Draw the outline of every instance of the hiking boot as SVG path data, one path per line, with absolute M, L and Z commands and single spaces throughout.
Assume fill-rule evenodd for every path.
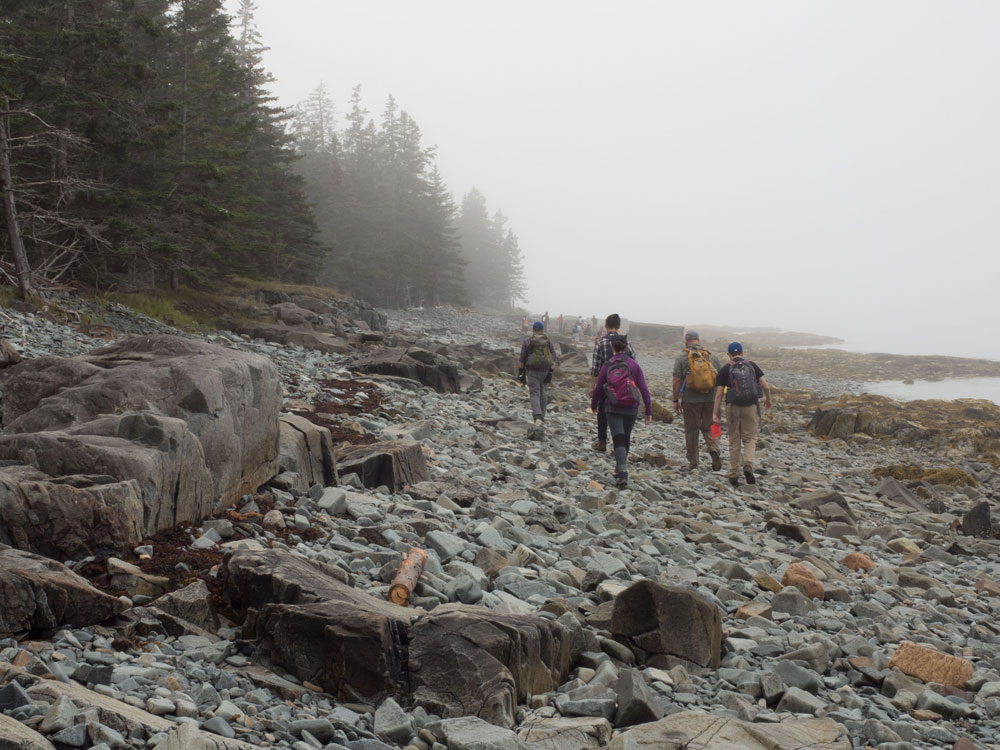
M 606 452 L 607 448 L 607 443 L 603 440 L 598 440 L 593 442 L 591 446 L 594 451 L 599 452 Z
M 712 471 L 719 471 L 722 467 L 722 463 L 720 455 L 718 451 L 709 451 L 711 459 Z
M 738 487 L 739 485 L 739 479 L 736 477 L 729 477 L 728 482 L 734 487 Z
M 533 419 L 534 423 L 544 422 L 544 416 L 542 415 L 533 415 Z
M 615 486 L 619 489 L 623 489 L 627 487 L 628 483 L 628 472 L 620 472 L 615 475 Z
M 750 484 L 756 484 L 756 479 L 752 470 L 750 467 L 745 467 L 743 472 L 747 483 Z
M 698 465 L 696 464 L 688 464 L 681 470 L 684 472 L 693 472 L 698 470 Z

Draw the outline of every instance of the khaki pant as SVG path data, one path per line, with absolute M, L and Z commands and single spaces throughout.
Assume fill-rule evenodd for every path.
M 712 437 L 710 432 L 714 403 L 709 401 L 698 403 L 682 402 L 687 461 L 690 466 L 698 467 L 698 441 L 699 433 L 703 435 L 705 443 L 709 452 L 719 452 L 718 440 Z
M 727 404 L 727 419 L 730 460 L 729 478 L 739 478 L 744 468 L 754 471 L 756 440 L 759 429 L 760 416 L 758 404 L 744 406 Z

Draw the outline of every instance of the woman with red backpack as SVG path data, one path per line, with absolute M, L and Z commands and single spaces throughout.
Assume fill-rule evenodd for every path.
M 625 488 L 628 482 L 627 457 L 629 451 L 631 434 L 637 418 L 640 398 L 645 407 L 645 424 L 649 425 L 652 415 L 651 398 L 642 369 L 627 353 L 628 343 L 626 337 L 613 332 L 609 336 L 613 356 L 601 367 L 595 387 L 592 392 L 591 409 L 595 414 L 602 407 L 606 413 L 608 427 L 614 447 L 616 488 Z

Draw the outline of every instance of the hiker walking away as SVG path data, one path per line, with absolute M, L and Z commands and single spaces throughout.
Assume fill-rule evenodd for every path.
M 683 415 L 687 462 L 686 471 L 693 471 L 699 467 L 698 440 L 699 433 L 703 435 L 711 460 L 712 470 L 717 471 L 722 468 L 718 440 L 711 435 L 713 393 L 720 365 L 718 359 L 701 345 L 699 334 L 691 329 L 685 333 L 685 351 L 674 361 L 672 385 L 674 412 Z
M 557 319 L 558 327 L 558 332 L 563 335 L 564 332 L 565 318 L 563 314 L 560 314 Z
M 591 399 L 593 399 L 601 367 L 612 357 L 611 334 L 617 335 L 621 324 L 621 317 L 617 314 L 610 314 L 605 321 L 605 334 L 596 340 L 593 352 L 591 367 Z M 600 409 L 597 413 L 597 439 L 591 446 L 595 451 L 605 452 L 607 448 L 607 418 L 604 410 Z M 626 343 L 626 352 L 634 361 L 635 353 L 631 346 Z
M 549 329 L 549 323 L 550 321 L 549 314 L 546 310 L 541 319 L 541 321 L 546 331 Z
M 621 489 L 626 487 L 628 482 L 627 457 L 630 447 L 630 437 L 637 418 L 640 397 L 645 408 L 645 425 L 649 424 L 652 416 L 651 399 L 642 369 L 627 353 L 628 345 L 627 338 L 617 333 L 611 333 L 609 339 L 612 355 L 601 367 L 591 398 L 591 410 L 596 413 L 603 412 L 606 416 L 607 427 L 611 432 L 614 449 L 616 486 Z
M 729 482 L 738 487 L 741 470 L 748 484 L 756 484 L 754 469 L 756 442 L 760 421 L 760 396 L 764 394 L 766 410 L 772 407 L 771 390 L 760 367 L 756 363 L 743 358 L 743 345 L 739 342 L 732 342 L 728 347 L 729 362 L 720 369 L 717 376 L 713 410 L 713 422 L 720 425 L 720 407 L 724 392 L 727 400 L 727 422 L 730 457 Z
M 540 321 L 535 321 L 532 327 L 532 335 L 524 340 L 520 351 L 518 378 L 521 383 L 528 385 L 533 418 L 535 422 L 543 421 L 546 414 L 547 386 L 551 381 L 553 368 L 559 359 L 552 343 L 544 332 L 544 324 Z
M 527 317 L 522 318 L 521 330 L 522 334 L 528 334 L 529 326 Z

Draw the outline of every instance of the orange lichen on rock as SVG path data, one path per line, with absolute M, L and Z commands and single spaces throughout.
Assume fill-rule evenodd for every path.
M 851 552 L 840 562 L 852 571 L 864 570 L 865 571 L 874 569 L 876 566 L 869 556 L 862 553 Z
M 805 565 L 801 563 L 793 563 L 787 568 L 782 580 L 783 586 L 793 586 L 800 589 L 803 593 L 809 597 L 822 600 L 824 597 L 824 589 L 822 583 L 818 580 L 813 572 Z
M 895 651 L 889 663 L 889 668 L 896 667 L 906 674 L 917 678 L 926 683 L 931 682 L 962 688 L 972 676 L 974 669 L 972 663 L 965 659 L 940 652 L 905 640 Z

